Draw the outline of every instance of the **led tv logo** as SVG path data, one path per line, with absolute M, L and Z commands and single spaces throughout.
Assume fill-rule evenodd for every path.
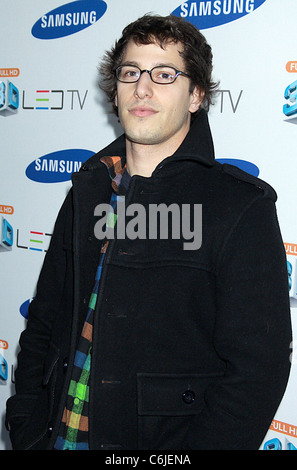
M 177 9 L 172 12 L 173 15 L 182 17 L 194 24 L 194 25 L 200 29 L 205 29 L 214 27 L 231 22 L 251 13 L 262 5 L 267 0 L 215 0 L 203 1 L 191 1 L 183 2 Z
M 85 90 L 84 92 L 77 89 L 65 90 L 61 90 L 39 89 L 35 91 L 36 95 L 29 92 L 29 99 L 27 96 L 27 92 L 23 89 L 22 98 L 22 110 L 36 110 L 40 111 L 49 110 L 62 110 L 67 107 L 69 110 L 78 109 L 82 110 L 84 108 L 88 91 L 89 90 Z
M 55 39 L 74 34 L 90 26 L 98 21 L 104 14 L 107 8 L 107 4 L 101 0 L 78 0 L 73 2 L 63 5 L 43 15 L 34 25 L 31 32 L 33 36 L 39 39 Z

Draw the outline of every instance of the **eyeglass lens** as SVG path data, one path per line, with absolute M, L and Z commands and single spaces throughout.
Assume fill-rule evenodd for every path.
M 176 70 L 170 67 L 164 66 L 153 67 L 152 71 L 144 70 L 150 74 L 152 80 L 156 83 L 164 84 L 168 83 L 172 83 L 175 79 L 177 75 Z M 136 82 L 144 71 L 141 71 L 138 67 L 134 66 L 125 65 L 119 67 L 116 72 L 118 80 L 129 83 Z

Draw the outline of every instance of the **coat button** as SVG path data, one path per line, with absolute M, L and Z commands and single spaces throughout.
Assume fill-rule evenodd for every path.
M 194 402 L 196 397 L 195 398 L 195 393 L 191 390 L 187 390 L 182 394 L 182 398 L 183 400 L 186 404 L 190 404 Z
M 66 357 L 63 361 L 63 372 L 66 373 L 68 366 L 68 361 Z

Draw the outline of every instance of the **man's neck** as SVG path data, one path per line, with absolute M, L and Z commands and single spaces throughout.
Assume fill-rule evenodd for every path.
M 150 177 L 155 169 L 161 161 L 170 156 L 178 149 L 183 139 L 178 139 L 175 141 L 165 142 L 161 144 L 151 145 L 132 142 L 128 139 L 126 139 L 126 148 L 127 170 L 131 176 L 138 175 L 146 177 Z
M 163 153 L 161 153 L 159 147 L 156 152 L 155 146 L 148 145 L 144 145 L 132 143 L 128 140 L 126 141 L 127 163 L 127 170 L 131 176 L 138 175 L 146 177 L 150 177 L 152 173 L 157 166 L 165 157 Z

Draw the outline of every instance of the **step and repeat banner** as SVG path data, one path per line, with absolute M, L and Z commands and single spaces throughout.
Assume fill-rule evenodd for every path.
M 71 184 L 71 173 L 77 171 L 85 160 L 123 132 L 98 86 L 97 67 L 105 51 L 111 47 L 127 24 L 148 12 L 164 15 L 173 14 L 184 18 L 199 27 L 213 48 L 214 62 L 214 79 L 221 81 L 216 101 L 209 113 L 217 159 L 232 163 L 270 183 L 278 193 L 277 210 L 286 250 L 293 331 L 293 343 L 287 347 L 293 364 L 286 393 L 262 445 L 260 450 L 297 450 L 297 408 L 296 404 L 297 372 L 296 318 L 297 314 L 297 218 L 295 214 L 297 203 L 296 177 L 297 173 L 297 69 L 296 0 L 212 0 L 208 1 L 152 0 L 78 0 L 73 2 L 58 0 L 1 0 L 0 21 L 1 52 L 0 57 L 0 251 L 0 449 L 11 449 L 4 423 L 5 402 L 14 391 L 14 376 L 19 336 L 26 324 L 28 307 L 34 295 L 37 280 L 49 243 L 58 211 Z

